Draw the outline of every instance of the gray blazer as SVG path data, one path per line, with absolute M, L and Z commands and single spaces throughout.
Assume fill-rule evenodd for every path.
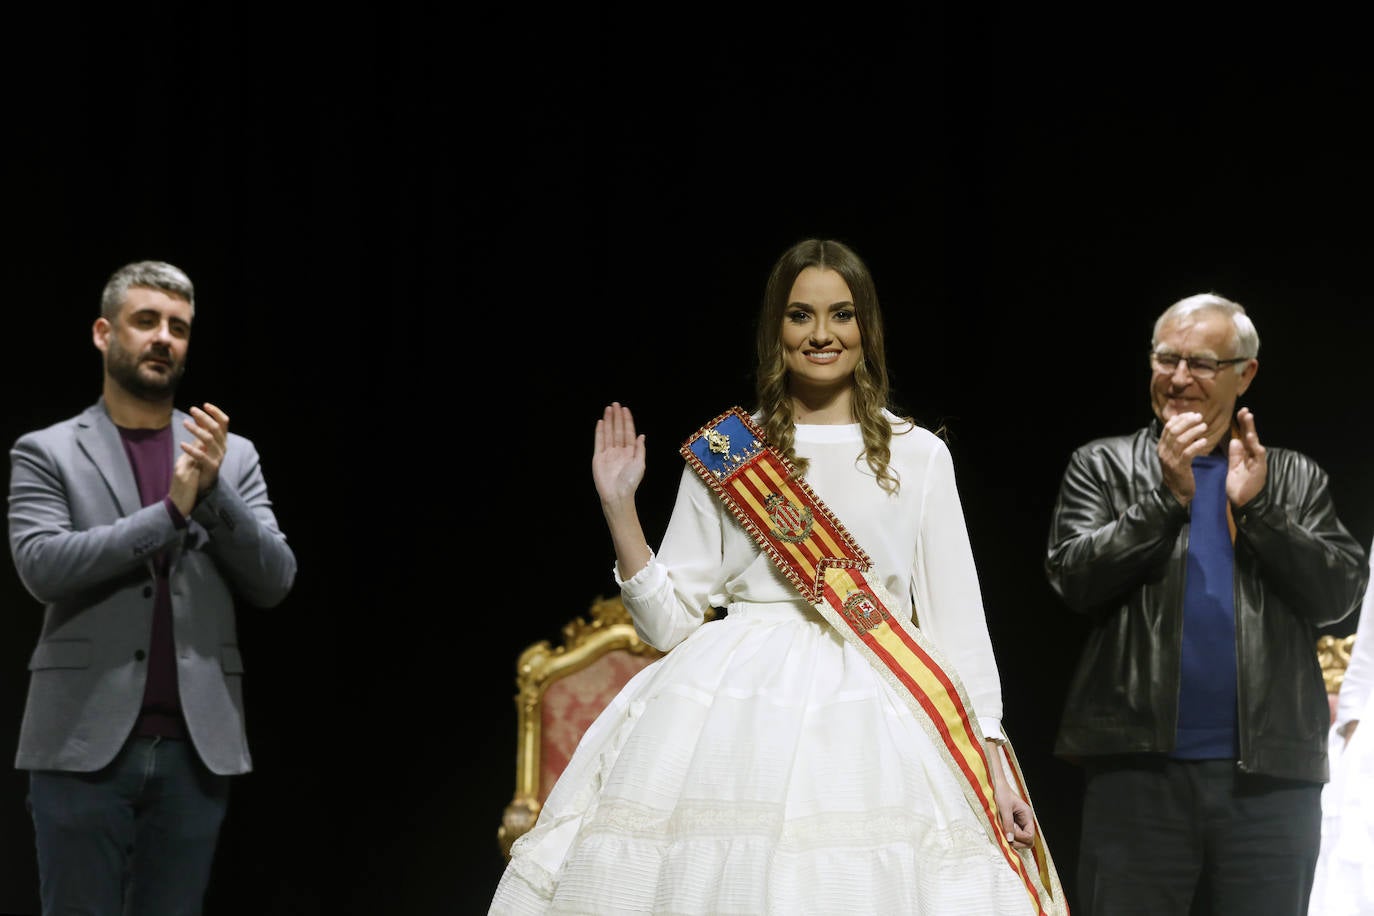
M 238 775 L 252 769 L 244 723 L 241 681 L 244 669 L 236 631 L 235 600 L 268 609 L 286 598 L 296 575 L 296 560 L 276 522 L 255 447 L 250 440 L 231 432 L 215 488 L 202 496 L 181 530 L 160 502 L 143 508 L 123 443 L 101 400 L 75 417 L 19 437 L 12 448 L 8 517 L 10 547 L 20 581 L 45 607 L 41 636 L 29 662 L 30 681 L 16 759 L 16 768 L 94 772 L 111 761 L 132 731 L 144 694 L 154 598 L 152 557 L 162 548 L 170 547 L 170 583 L 179 692 L 190 738 L 211 772 Z M 189 416 L 178 409 L 172 418 L 176 442 L 192 439 L 181 423 Z

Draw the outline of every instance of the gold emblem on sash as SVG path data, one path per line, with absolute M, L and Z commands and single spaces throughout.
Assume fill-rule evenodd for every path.
M 814 523 L 814 517 L 810 508 L 797 506 L 776 493 L 771 493 L 765 498 L 764 507 L 772 524 L 771 535 L 787 543 L 799 543 L 810 536 Z
M 882 606 L 878 604 L 872 595 L 861 589 L 856 589 L 847 596 L 843 603 L 843 611 L 846 617 L 856 626 L 866 631 L 874 629 L 882 623 L 886 613 Z
M 707 431 L 707 443 L 710 452 L 718 454 L 729 455 L 729 436 L 713 429 Z

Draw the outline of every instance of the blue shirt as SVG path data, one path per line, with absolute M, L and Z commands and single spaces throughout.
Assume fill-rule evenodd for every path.
M 1183 604 L 1183 624 L 1178 725 L 1173 757 L 1184 759 L 1234 759 L 1238 758 L 1237 701 L 1237 672 L 1234 591 L 1234 551 L 1228 523 L 1225 485 L 1228 463 L 1224 456 L 1214 454 L 1193 459 L 1192 467 L 1197 488 L 1190 506 L 1190 524 Z

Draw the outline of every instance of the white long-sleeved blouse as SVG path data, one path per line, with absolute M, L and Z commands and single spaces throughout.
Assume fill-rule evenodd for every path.
M 908 614 L 914 600 L 917 624 L 959 674 L 986 737 L 1003 738 L 1000 681 L 986 622 L 979 584 L 949 450 L 939 436 L 887 414 L 894 426 L 891 466 L 901 485 L 895 496 L 880 488 L 864 457 L 859 425 L 797 425 L 795 450 L 811 462 L 805 480 L 868 554 L 883 585 Z M 702 625 L 707 609 L 754 603 L 799 602 L 803 598 L 689 466 L 685 468 L 665 537 L 650 563 L 628 581 L 614 575 L 641 639 L 666 652 Z

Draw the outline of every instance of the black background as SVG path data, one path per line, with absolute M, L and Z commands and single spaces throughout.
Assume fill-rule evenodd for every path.
M 195 335 L 179 406 L 214 400 L 259 447 L 278 518 L 301 562 L 296 588 L 277 610 L 240 612 L 254 772 L 235 781 L 206 914 L 460 914 L 484 912 L 502 867 L 495 831 L 515 785 L 514 659 L 616 588 L 589 467 L 593 422 L 612 398 L 630 404 L 649 439 L 649 468 L 639 502 L 650 541 L 660 538 L 681 468 L 676 446 L 711 415 L 752 398 L 752 323 L 768 267 L 782 249 L 804 236 L 840 237 L 870 262 L 888 320 L 888 347 L 899 406 L 928 425 L 947 424 L 1006 695 L 1007 721 L 1064 882 L 1073 883 L 1080 775 L 1049 754 L 1059 705 L 1083 630 L 1045 585 L 1040 561 L 1058 477 L 1073 446 L 1148 421 L 1146 352 L 1154 315 L 1180 296 L 1212 289 L 1246 304 L 1262 334 L 1261 370 L 1248 396 L 1264 442 L 1307 450 L 1329 471 L 1339 513 L 1364 545 L 1374 533 L 1374 485 L 1367 456 L 1371 163 L 1368 121 L 1374 78 L 1356 21 L 1322 11 L 1158 4 L 1051 10 L 948 3 L 877 12 L 852 4 L 441 7 L 400 2 L 377 8 L 137 4 L 114 10 L 50 5 L 10 14 L 3 40 L 5 283 L 4 440 L 79 412 L 99 395 L 100 363 L 89 336 L 104 278 L 125 261 L 156 257 L 181 265 L 198 285 Z M 6 564 L 0 586 L 0 731 L 16 736 L 40 610 Z M 22 773 L 0 774 L 0 912 L 36 913 L 36 879 Z

